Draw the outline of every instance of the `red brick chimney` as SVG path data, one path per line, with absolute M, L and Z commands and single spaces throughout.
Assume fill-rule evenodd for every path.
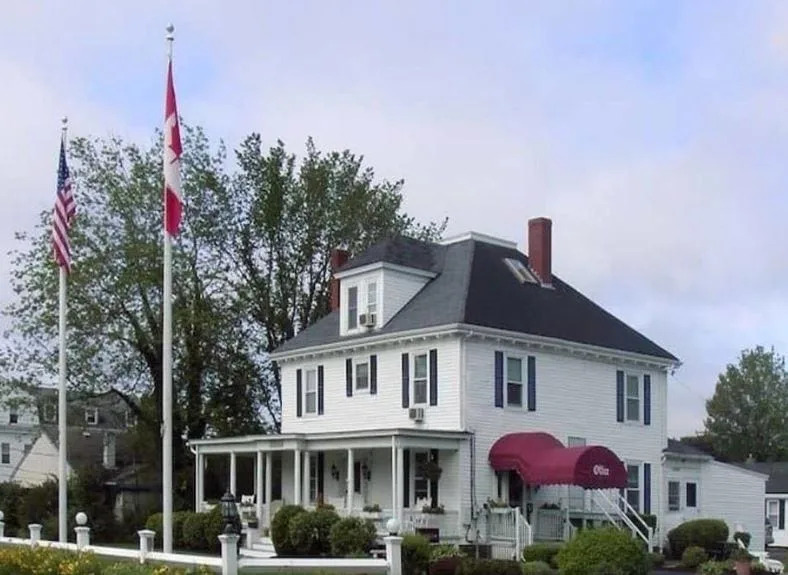
M 552 222 L 549 218 L 543 217 L 529 219 L 528 226 L 528 252 L 529 262 L 531 269 L 537 276 L 542 283 L 548 285 L 552 284 L 551 257 L 551 234 Z
M 331 312 L 340 308 L 340 281 L 334 277 L 334 273 L 349 260 L 350 254 L 347 250 L 337 248 L 337 249 L 332 250 L 330 257 L 330 263 L 332 275 L 330 282 L 330 306 Z

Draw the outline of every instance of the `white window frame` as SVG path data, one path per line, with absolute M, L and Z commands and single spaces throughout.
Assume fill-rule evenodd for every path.
M 626 462 L 627 480 L 627 486 L 624 490 L 624 496 L 629 505 L 639 513 L 641 512 L 642 504 L 642 475 L 641 464 L 638 462 Z M 629 478 L 630 468 L 634 468 L 637 469 L 637 487 L 630 487 L 629 482 Z M 630 494 L 634 492 L 636 495 L 636 506 L 630 499 Z
M 318 414 L 318 370 L 317 366 L 312 366 L 304 369 L 303 392 L 303 414 L 309 416 L 313 416 Z M 314 389 L 310 391 L 309 386 L 310 374 L 314 374 Z M 312 394 L 314 398 L 314 404 L 312 412 L 309 409 L 309 398 Z
M 366 292 L 366 308 L 365 313 L 374 314 L 378 316 L 378 285 L 377 280 L 367 282 L 365 290 Z
M 125 426 L 128 428 L 135 426 L 137 422 L 136 417 L 130 408 L 127 408 L 124 413 L 125 422 Z
M 681 511 L 681 482 L 677 480 L 669 480 L 668 483 L 667 493 L 667 497 L 668 511 L 672 512 Z M 675 497 L 676 498 L 672 497 L 671 490 L 672 485 L 676 487 Z
M 429 462 L 430 452 L 426 450 L 414 450 L 413 455 L 413 483 L 412 487 L 413 499 L 414 508 L 416 503 L 420 498 L 417 493 L 417 481 L 424 481 L 426 485 L 424 492 L 427 494 L 422 499 L 430 500 L 432 495 L 431 492 L 431 483 L 429 479 L 424 476 L 420 475 L 419 471 L 420 467 L 418 459 L 423 456 L 425 462 Z M 416 511 L 421 511 L 421 509 L 416 509 Z
M 369 359 L 366 358 L 362 360 L 354 361 L 354 374 L 353 372 L 354 388 L 357 391 L 369 391 L 371 382 L 370 371 L 370 366 Z M 359 368 L 364 365 L 365 376 L 362 380 L 359 376 Z
M 11 465 L 10 451 L 11 451 L 10 447 L 10 443 L 5 443 L 0 444 L 0 464 L 5 465 Z
M 9 425 L 19 424 L 19 412 L 17 406 L 9 406 Z
M 641 420 L 642 391 L 641 380 L 641 376 L 633 373 L 626 373 L 624 381 L 624 399 L 625 421 L 631 423 L 639 423 Z M 630 379 L 634 379 L 638 382 L 636 388 L 637 392 L 636 395 L 630 395 Z M 630 408 L 630 401 L 637 401 L 634 417 L 631 417 L 632 411 Z
M 506 386 L 505 387 L 505 399 L 507 407 L 511 407 L 520 409 L 524 407 L 524 374 L 526 363 L 523 357 L 514 355 L 505 354 L 505 360 L 504 364 L 505 374 L 504 374 Z M 509 373 L 509 359 L 519 361 L 520 365 L 520 381 L 518 382 L 511 379 Z M 520 403 L 514 403 L 510 402 L 509 389 L 509 385 L 519 385 L 520 389 Z
M 349 331 L 359 329 L 359 285 L 353 285 L 348 287 L 347 292 L 347 328 Z M 351 293 L 355 294 L 355 298 L 351 298 Z
M 86 408 L 84 417 L 86 425 L 98 425 L 99 419 L 98 412 L 98 408 Z
M 308 491 L 309 503 L 317 501 L 318 481 L 318 458 L 316 453 L 309 453 L 309 460 L 310 465 L 309 472 L 309 479 L 308 477 L 309 484 Z
M 413 400 L 413 404 L 416 406 L 426 406 L 429 401 L 429 352 L 425 350 L 423 351 L 417 351 L 411 355 L 413 355 L 411 365 L 411 389 Z M 424 377 L 416 378 L 416 370 L 417 358 L 422 356 L 424 356 L 425 360 L 425 372 Z M 419 382 L 424 381 L 424 402 L 417 401 L 417 381 Z
M 696 509 L 698 508 L 699 489 L 699 485 L 697 481 L 687 481 L 684 486 L 685 500 L 685 508 Z M 694 498 L 694 505 L 689 505 L 688 489 L 690 484 L 694 485 L 694 491 L 695 489 Z
M 774 531 L 779 528 L 779 499 L 768 499 L 767 502 L 766 515 L 770 522 Z M 773 509 L 774 513 L 771 513 Z

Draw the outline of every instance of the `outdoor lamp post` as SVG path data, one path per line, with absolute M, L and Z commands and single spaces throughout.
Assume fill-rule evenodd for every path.
M 234 534 L 241 535 L 238 529 L 239 517 L 238 510 L 236 505 L 235 498 L 228 490 L 222 497 L 220 501 L 222 517 L 225 523 L 224 532 L 226 534 Z

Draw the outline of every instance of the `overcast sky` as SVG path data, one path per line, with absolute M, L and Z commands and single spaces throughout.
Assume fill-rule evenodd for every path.
M 165 70 L 164 28 L 170 20 L 176 25 L 175 78 L 181 116 L 234 147 L 244 135 L 257 130 L 269 144 L 280 138 L 298 152 L 310 134 L 320 149 L 350 149 L 364 155 L 380 177 L 405 180 L 405 209 L 422 221 L 450 218 L 448 234 L 472 230 L 515 240 L 525 252 L 527 218 L 546 215 L 554 220 L 554 272 L 682 359 L 683 365 L 670 383 L 668 429 L 673 436 L 699 429 L 718 374 L 743 349 L 760 344 L 788 352 L 788 268 L 785 264 L 788 203 L 788 5 L 762 1 L 622 2 L 582 1 L 305 1 L 59 2 L 8 2 L 0 19 L 0 126 L 5 142 L 0 159 L 0 251 L 14 247 L 13 232 L 33 228 L 38 212 L 53 205 L 60 116 L 69 115 L 72 135 L 120 136 L 147 143 L 162 119 Z M 10 301 L 8 257 L 0 258 L 0 306 Z

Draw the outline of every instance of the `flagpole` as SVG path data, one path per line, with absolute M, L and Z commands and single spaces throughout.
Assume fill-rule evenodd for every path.
M 67 365 L 66 360 L 66 348 L 67 276 L 66 265 L 59 265 L 59 377 L 58 400 L 58 419 L 59 439 L 58 462 L 58 529 L 60 542 L 67 542 L 67 446 L 66 395 L 67 391 L 66 386 Z M 65 149 L 68 125 L 68 120 L 65 116 L 62 120 L 62 144 Z
M 164 225 L 163 281 L 163 388 L 162 392 L 163 414 L 163 477 L 162 481 L 163 497 L 163 552 L 172 554 L 173 536 L 173 520 L 172 516 L 173 498 L 172 469 L 172 329 L 172 243 L 170 234 Z M 174 37 L 174 27 L 171 23 L 167 28 L 166 34 L 168 65 L 171 61 Z M 167 221 L 167 203 L 165 197 L 164 206 L 164 221 Z M 164 155 L 166 163 L 166 145 Z

